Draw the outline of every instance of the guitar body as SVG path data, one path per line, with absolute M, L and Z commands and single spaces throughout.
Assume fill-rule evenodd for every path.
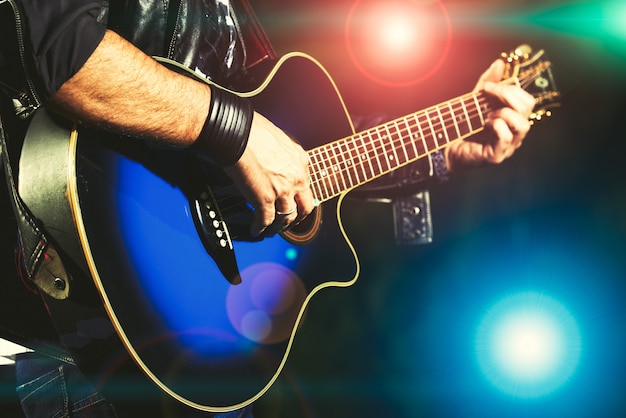
M 252 211 L 220 169 L 184 151 L 154 149 L 128 138 L 114 138 L 95 131 L 63 129 L 46 113 L 37 116 L 27 137 L 21 161 L 23 168 L 32 164 L 29 150 L 58 143 L 57 150 L 46 151 L 46 158 L 71 161 L 55 173 L 57 185 L 67 182 L 65 197 L 73 221 L 72 230 L 55 233 L 62 237 L 75 236 L 80 253 L 72 263 L 80 273 L 88 273 L 92 280 L 74 274 L 70 300 L 47 302 L 62 336 L 79 363 L 85 358 L 86 369 L 104 379 L 127 354 L 158 387 L 190 407 L 216 412 L 240 408 L 258 398 L 271 386 L 283 367 L 311 296 L 326 286 L 350 286 L 358 276 L 358 260 L 341 227 L 340 206 L 343 195 L 326 203 L 311 216 L 314 224 L 299 237 L 278 234 L 259 240 L 247 235 Z M 353 133 L 353 128 L 334 84 L 320 65 L 304 55 L 294 54 L 282 58 L 259 89 L 241 94 L 252 99 L 255 108 L 296 139 L 307 149 Z M 24 168 L 21 178 L 27 177 L 23 190 L 33 189 L 38 183 L 36 176 L 26 176 Z M 34 214 L 46 225 L 46 212 Z M 46 132 L 56 132 L 56 141 L 46 137 Z M 106 351 L 124 347 L 110 355 Z M 98 298 L 84 296 L 97 293 Z

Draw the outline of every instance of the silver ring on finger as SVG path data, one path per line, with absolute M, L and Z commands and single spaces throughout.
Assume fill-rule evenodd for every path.
M 276 215 L 282 217 L 288 216 L 296 212 L 297 208 L 297 205 L 291 209 L 285 212 L 276 211 Z

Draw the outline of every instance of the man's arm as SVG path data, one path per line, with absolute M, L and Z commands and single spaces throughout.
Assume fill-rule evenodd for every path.
M 47 106 L 87 125 L 98 127 L 121 134 L 155 140 L 173 147 L 188 148 L 196 141 L 207 118 L 211 100 L 211 90 L 207 85 L 167 69 L 112 31 L 107 31 L 102 41 L 91 56 L 74 76 L 64 83 L 55 95 L 48 101 Z M 308 154 L 284 133 L 261 115 L 255 113 L 247 146 L 241 158 L 233 165 L 225 168 L 243 194 L 255 208 L 255 222 L 252 228 L 252 234 L 258 234 L 274 222 L 277 212 L 288 212 L 297 207 L 295 213 L 279 218 L 283 224 L 287 224 L 305 216 L 313 210 L 313 197 L 309 187 Z
M 170 146 L 189 147 L 199 135 L 208 112 L 211 95 L 209 87 L 190 78 L 174 73 L 158 63 L 112 31 L 108 30 L 100 44 L 78 72 L 61 86 L 57 93 L 46 103 L 47 106 L 87 125 L 142 138 L 148 138 L 162 141 Z

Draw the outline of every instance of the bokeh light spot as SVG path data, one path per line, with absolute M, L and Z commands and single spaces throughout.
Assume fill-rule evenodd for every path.
M 286 259 L 290 261 L 293 261 L 297 259 L 298 255 L 298 250 L 292 247 L 286 249 L 285 254 Z
M 227 304 L 228 317 L 233 327 L 239 334 L 256 343 L 263 344 L 272 344 L 288 340 L 296 325 L 296 321 L 306 297 L 305 287 L 298 275 L 289 268 L 277 263 L 267 262 L 250 265 L 241 272 L 242 284 L 228 287 Z
M 581 354 L 581 340 L 578 327 L 574 319 L 564 306 L 552 298 L 537 292 L 524 292 L 504 298 L 487 311 L 479 326 L 476 338 L 476 352 L 479 364 L 486 378 L 496 387 L 507 394 L 523 398 L 534 398 L 544 396 L 552 392 L 569 380 L 576 368 Z
M 356 0 L 347 16 L 345 27 L 345 41 L 348 54 L 356 68 L 365 76 L 376 83 L 389 86 L 400 87 L 416 84 L 430 77 L 441 66 L 448 54 L 451 42 L 451 24 L 446 10 L 441 2 L 432 0 L 418 1 L 413 0 L 373 1 Z
M 241 333 L 247 338 L 253 341 L 263 341 L 271 332 L 272 326 L 272 322 L 269 316 L 264 311 L 253 310 L 243 315 L 240 325 Z
M 605 6 L 605 23 L 607 32 L 616 36 L 619 40 L 624 41 L 626 40 L 626 2 L 620 1 L 608 2 Z

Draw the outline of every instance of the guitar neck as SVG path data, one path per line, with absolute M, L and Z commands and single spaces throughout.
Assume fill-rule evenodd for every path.
M 313 149 L 309 151 L 311 181 L 314 197 L 321 203 L 350 190 L 446 147 L 455 140 L 462 139 L 477 133 L 484 128 L 486 118 L 492 107 L 487 97 L 481 92 L 472 92 L 406 116 Z

